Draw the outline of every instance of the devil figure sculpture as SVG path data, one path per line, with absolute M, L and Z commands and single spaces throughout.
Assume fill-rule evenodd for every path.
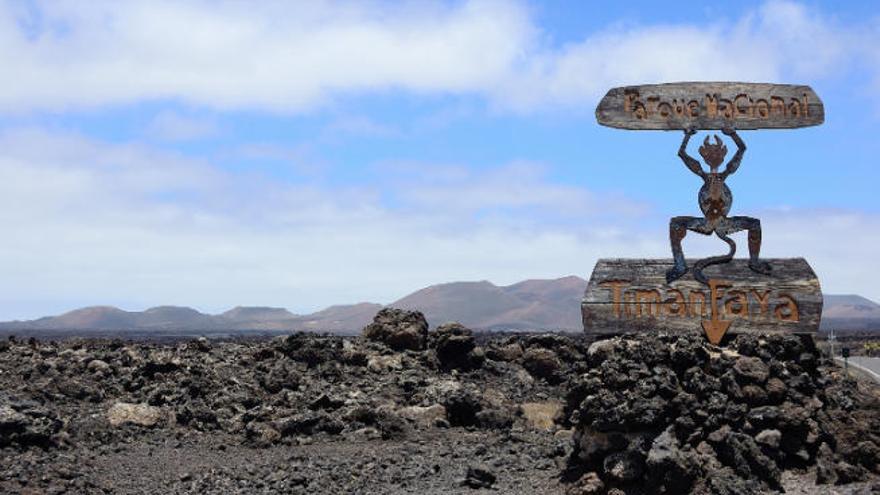
M 697 131 L 691 128 L 686 130 L 678 154 L 688 168 L 705 182 L 699 192 L 698 201 L 704 217 L 677 216 L 670 220 L 670 239 L 675 264 L 666 274 L 667 283 L 682 277 L 688 270 L 681 243 L 688 230 L 707 235 L 714 233 L 729 245 L 729 254 L 699 260 L 694 267 L 694 279 L 708 285 L 707 279 L 701 271 L 708 266 L 727 262 L 732 259 L 736 251 L 736 244 L 728 235 L 747 229 L 750 260 L 749 267 L 754 271 L 761 274 L 770 274 L 771 268 L 769 264 L 759 259 L 761 244 L 761 228 L 759 219 L 743 216 L 728 217 L 732 202 L 732 194 L 725 182 L 726 178 L 737 170 L 740 165 L 746 146 L 734 129 L 726 128 L 721 131 L 733 140 L 738 148 L 736 153 L 726 166 L 723 172 L 717 171 L 726 156 L 727 149 L 718 135 L 714 135 L 715 144 L 710 144 L 708 135 L 699 149 L 700 154 L 711 169 L 706 173 L 699 162 L 687 154 L 686 148 L 691 137 Z

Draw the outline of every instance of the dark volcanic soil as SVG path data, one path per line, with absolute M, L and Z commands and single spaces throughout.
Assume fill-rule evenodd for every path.
M 649 493 L 660 488 L 631 480 L 621 484 L 621 465 L 584 457 L 584 445 L 573 446 L 572 433 L 603 426 L 595 411 L 621 411 L 618 402 L 648 390 L 636 383 L 598 384 L 595 377 L 629 372 L 622 364 L 637 359 L 623 351 L 613 358 L 614 345 L 590 345 L 580 338 L 545 335 L 491 337 L 476 343 L 464 327 L 446 326 L 426 337 L 408 321 L 386 332 L 373 329 L 369 335 L 382 341 L 298 335 L 251 341 L 195 341 L 159 344 L 98 340 L 51 342 L 0 341 L 0 493 L 473 493 Z M 738 367 L 751 381 L 745 393 L 765 397 L 767 388 L 781 407 L 825 396 L 821 404 L 811 402 L 821 430 L 795 462 L 773 449 L 773 425 L 757 426 L 731 418 L 727 437 L 749 447 L 753 435 L 762 437 L 749 456 L 763 453 L 779 468 L 778 488 L 793 493 L 875 493 L 880 452 L 874 451 L 880 430 L 877 389 L 853 382 L 822 360 L 811 361 L 800 377 L 767 381 L 783 372 L 784 359 L 776 355 L 755 359 L 778 362 L 765 369 L 751 361 Z M 726 454 L 724 439 L 714 443 L 720 464 L 693 470 L 694 486 L 707 493 L 724 493 L 706 480 L 714 469 L 755 493 L 773 490 L 771 483 L 736 464 L 753 460 Z M 670 338 L 662 345 L 688 345 L 706 361 L 687 363 L 707 370 L 736 364 L 749 347 L 762 348 L 755 338 L 743 337 L 725 353 L 695 337 Z M 641 429 L 658 436 L 667 422 L 661 415 L 681 413 L 660 408 L 656 422 Z M 816 485 L 818 458 L 822 475 L 839 485 Z M 711 418 L 717 403 L 692 416 Z M 645 356 L 630 363 L 631 371 L 646 366 Z M 650 340 L 638 352 L 659 346 Z M 703 424 L 701 434 L 708 437 L 712 431 Z M 682 359 L 664 354 L 659 359 Z

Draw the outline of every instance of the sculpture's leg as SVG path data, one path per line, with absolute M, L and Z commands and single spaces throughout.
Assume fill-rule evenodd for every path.
M 670 220 L 670 240 L 673 256 L 674 263 L 672 268 L 667 271 L 666 278 L 668 283 L 678 279 L 685 274 L 688 270 L 681 243 L 689 229 L 702 234 L 708 235 L 705 219 L 696 217 L 680 216 L 674 217 Z
M 743 230 L 748 230 L 749 263 L 749 267 L 754 271 L 761 274 L 767 275 L 771 273 L 771 266 L 766 262 L 760 260 L 760 253 L 762 238 L 762 234 L 760 220 L 756 218 L 741 216 L 730 217 L 726 221 L 725 230 L 727 234 Z
M 687 271 L 687 267 L 683 252 L 681 242 L 687 234 L 686 222 L 689 217 L 673 217 L 670 221 L 669 230 L 669 234 L 674 263 L 672 268 L 667 271 L 666 278 L 668 283 L 673 281 L 684 275 Z

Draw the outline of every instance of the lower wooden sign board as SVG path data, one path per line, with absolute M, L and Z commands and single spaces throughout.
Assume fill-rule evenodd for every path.
M 773 267 L 770 275 L 758 274 L 749 269 L 747 260 L 736 259 L 728 263 L 712 266 L 703 270 L 709 281 L 708 285 L 698 282 L 689 274 L 671 283 L 666 283 L 666 272 L 673 264 L 672 259 L 602 259 L 597 262 L 587 287 L 582 304 L 583 326 L 587 334 L 619 334 L 650 331 L 705 333 L 711 342 L 718 344 L 726 331 L 734 333 L 816 333 L 819 327 L 823 302 L 820 286 L 815 273 L 803 258 L 765 259 Z M 687 263 L 692 267 L 695 259 Z

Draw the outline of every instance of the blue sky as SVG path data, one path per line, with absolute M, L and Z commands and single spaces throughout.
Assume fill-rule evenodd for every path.
M 696 193 L 700 185 L 675 157 L 681 133 L 619 131 L 598 126 L 592 113 L 599 98 L 614 85 L 690 80 L 737 80 L 810 84 L 826 104 L 826 124 L 805 130 L 742 132 L 749 148 L 740 171 L 729 180 L 735 196 L 734 213 L 762 217 L 766 256 L 805 256 L 818 271 L 825 291 L 880 298 L 873 255 L 880 240 L 880 212 L 877 199 L 880 103 L 880 10 L 874 2 L 666 2 L 526 2 L 513 0 L 438 2 L 32 2 L 11 0 L 0 4 L 0 58 L 5 68 L 0 88 L 0 215 L 6 234 L 0 250 L 0 318 L 30 318 L 87 305 L 109 304 L 131 309 L 177 303 L 216 313 L 235 305 L 273 305 L 305 313 L 335 303 L 389 302 L 430 283 L 487 279 L 499 284 L 574 274 L 587 278 L 597 257 L 668 257 L 666 226 L 670 215 L 697 214 Z M 685 251 L 696 257 L 723 251 L 719 240 L 687 237 Z

